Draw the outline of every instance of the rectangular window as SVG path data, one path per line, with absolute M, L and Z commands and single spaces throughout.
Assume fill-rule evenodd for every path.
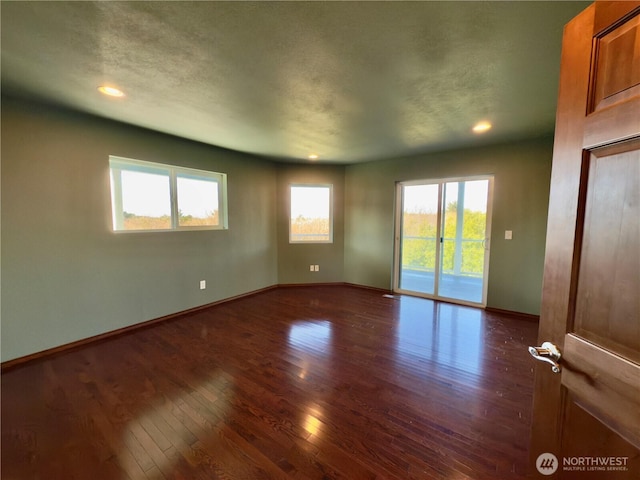
M 332 218 L 332 185 L 290 185 L 290 243 L 332 243 L 333 239 Z
M 114 231 L 157 231 L 207 229 L 227 229 L 226 208 L 226 174 L 110 156 L 112 214 Z

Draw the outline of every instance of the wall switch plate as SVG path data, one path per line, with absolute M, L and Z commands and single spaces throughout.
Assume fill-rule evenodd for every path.
M 319 265 L 315 265 L 314 267 L 314 271 L 317 271 L 315 272 L 319 271 Z
M 310 265 L 309 267 L 309 271 L 313 272 L 314 270 L 314 265 Z
M 200 283 L 200 289 L 202 290 L 206 289 L 206 280 L 201 280 Z
M 511 240 L 513 238 L 513 234 L 512 230 L 506 230 L 505 233 L 505 239 L 507 240 Z

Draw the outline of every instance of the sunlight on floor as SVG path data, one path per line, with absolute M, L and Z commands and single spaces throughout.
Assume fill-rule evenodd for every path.
M 289 345 L 295 348 L 305 351 L 309 351 L 315 354 L 319 353 L 324 354 L 330 354 L 332 330 L 332 326 L 330 322 L 326 320 L 306 320 L 290 326 L 289 337 Z
M 140 415 L 129 421 L 124 430 L 123 447 L 117 456 L 120 466 L 132 480 L 165 479 L 163 472 L 172 472 L 174 463 L 184 459 L 196 459 L 201 438 L 209 437 L 224 424 L 225 413 L 229 408 L 226 398 L 230 386 L 229 379 L 222 375 L 206 379 L 197 385 L 188 387 L 190 391 L 177 398 L 168 398 L 163 395 L 151 400 L 151 407 Z
M 396 332 L 397 344 L 396 352 L 399 363 L 406 365 L 416 365 L 415 361 L 403 361 L 404 357 L 420 357 L 434 364 L 471 374 L 476 379 L 481 379 L 483 366 L 483 327 L 482 310 L 434 302 L 429 300 L 403 296 L 399 302 L 400 314 Z

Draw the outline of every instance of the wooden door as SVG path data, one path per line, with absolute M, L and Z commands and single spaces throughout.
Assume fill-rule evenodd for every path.
M 565 26 L 552 174 L 539 342 L 553 342 L 561 351 L 560 372 L 555 374 L 548 363 L 536 362 L 532 437 L 530 452 L 530 478 L 620 479 L 640 479 L 640 40 L 640 1 L 606 2 L 598 1 Z

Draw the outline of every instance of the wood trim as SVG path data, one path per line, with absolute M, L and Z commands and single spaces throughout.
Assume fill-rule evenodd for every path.
M 162 322 L 168 321 L 184 315 L 190 314 L 222 304 L 230 302 L 278 288 L 305 287 L 330 286 L 350 286 L 364 289 L 380 291 L 384 295 L 392 292 L 389 290 L 342 282 L 328 283 L 292 284 L 277 284 L 267 287 L 192 308 L 118 329 L 82 339 L 21 357 L 0 363 L 0 369 L 2 373 L 39 360 L 49 358 L 69 352 L 83 347 L 87 345 L 105 341 L 115 337 L 127 334 L 142 329 L 148 328 Z
M 301 283 L 281 284 L 277 284 L 277 288 L 288 288 L 307 287 L 330 286 L 343 286 L 346 284 L 343 282 L 318 282 L 316 283 Z
M 90 344 L 101 342 L 142 329 L 148 328 L 157 324 L 219 305 L 262 293 L 273 289 L 282 288 L 314 287 L 323 286 L 344 286 L 379 292 L 383 295 L 395 295 L 392 290 L 382 288 L 343 282 L 329 282 L 325 283 L 285 284 L 278 284 L 224 299 L 203 305 L 139 323 L 72 342 L 14 359 L 0 363 L 2 373 L 39 360 L 54 357 L 83 347 Z M 486 312 L 506 315 L 528 321 L 539 322 L 539 316 L 530 314 L 494 308 L 486 307 Z
M 382 294 L 393 294 L 392 290 L 376 287 L 351 283 L 347 282 L 330 282 L 326 283 L 315 283 L 293 284 L 278 284 L 278 287 L 283 288 L 309 287 L 328 286 L 344 286 L 380 292 Z
M 538 315 L 502 309 L 491 307 L 485 307 L 485 311 L 489 313 L 493 313 L 512 317 L 527 321 L 538 323 L 540 320 L 540 316 Z
M 346 282 L 342 285 L 354 287 L 367 290 L 376 291 L 380 292 L 382 294 L 386 294 L 397 295 L 399 294 L 393 292 L 393 290 L 370 286 L 365 285 L 355 284 Z
M 224 299 L 150 320 L 141 322 L 118 329 L 82 339 L 38 352 L 14 359 L 2 362 L 0 367 L 2 373 L 33 362 L 39 360 L 56 356 L 78 349 L 90 344 L 101 342 L 142 329 L 148 328 L 162 322 L 165 322 L 181 316 L 193 313 L 218 305 L 230 302 L 278 288 L 278 284 Z

